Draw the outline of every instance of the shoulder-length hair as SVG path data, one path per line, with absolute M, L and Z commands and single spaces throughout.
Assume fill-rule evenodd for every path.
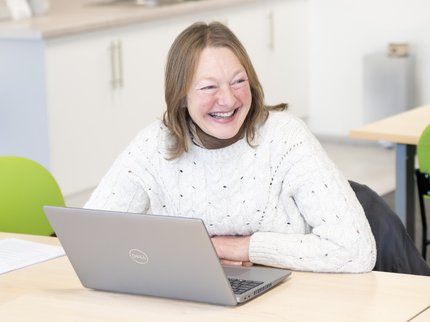
M 190 116 L 186 107 L 187 101 L 186 97 L 191 85 L 200 54 L 207 47 L 224 47 L 230 49 L 238 59 L 246 71 L 252 97 L 252 101 L 250 109 L 244 123 L 245 134 L 248 144 L 252 146 L 252 142 L 256 134 L 257 126 L 265 121 L 268 116 L 268 110 L 273 109 L 282 110 L 286 108 L 286 103 L 268 107 L 264 106 L 264 93 L 248 54 L 239 40 L 229 28 L 218 22 L 207 23 L 201 22 L 196 22 L 180 33 L 174 41 L 168 53 L 167 61 L 165 69 L 165 99 L 167 108 L 162 120 L 169 130 L 172 137 L 172 143 L 169 147 L 170 159 L 177 158 L 187 151 L 190 140 L 189 122 Z

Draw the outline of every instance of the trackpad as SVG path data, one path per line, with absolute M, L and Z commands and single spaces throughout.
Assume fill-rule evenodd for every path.
M 223 266 L 224 271 L 227 277 L 234 277 L 238 278 L 240 276 L 244 274 L 247 274 L 249 269 L 243 267 L 227 266 Z

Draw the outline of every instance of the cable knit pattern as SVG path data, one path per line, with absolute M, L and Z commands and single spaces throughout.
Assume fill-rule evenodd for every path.
M 89 208 L 203 218 L 210 235 L 252 235 L 249 252 L 251 261 L 255 263 L 298 270 L 326 272 L 363 272 L 373 270 L 376 258 L 375 242 L 362 208 L 347 181 L 327 156 L 320 145 L 301 120 L 286 112 L 271 112 L 268 119 L 259 129 L 252 148 L 243 139 L 228 147 L 214 150 L 204 149 L 190 143 L 189 152 L 174 160 L 167 160 L 166 147 L 169 143 L 168 131 L 160 120 L 141 131 L 115 162 L 98 186 L 85 206 Z

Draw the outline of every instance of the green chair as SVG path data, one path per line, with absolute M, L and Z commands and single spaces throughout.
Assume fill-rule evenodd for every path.
M 0 232 L 7 232 L 20 233 L 49 236 L 54 233 L 43 211 L 43 205 L 49 205 L 64 206 L 65 204 L 62 193 L 56 181 L 49 171 L 39 164 L 27 158 L 12 156 L 0 156 Z
M 416 174 L 418 190 L 419 203 L 420 207 L 422 224 L 423 228 L 422 241 L 422 254 L 424 258 L 426 258 L 427 246 L 430 245 L 430 241 L 427 234 L 427 221 L 425 205 L 425 199 L 430 200 L 430 123 L 424 130 L 421 135 L 417 146 L 418 168 L 416 170 Z

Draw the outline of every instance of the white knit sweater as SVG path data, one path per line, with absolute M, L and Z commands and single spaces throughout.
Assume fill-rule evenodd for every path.
M 166 159 L 166 145 L 169 141 L 168 131 L 159 120 L 141 131 L 116 161 L 94 192 L 85 207 L 89 208 L 179 216 L 198 217 L 203 219 L 210 235 L 252 235 L 249 248 L 250 260 L 255 263 L 298 270 L 326 272 L 363 272 L 373 270 L 376 258 L 375 242 L 362 208 L 347 181 L 328 158 L 318 142 L 303 123 L 289 112 L 271 112 L 269 117 L 257 133 L 253 148 L 243 139 L 226 148 L 211 150 L 190 144 L 189 150 L 179 158 L 171 161 Z

